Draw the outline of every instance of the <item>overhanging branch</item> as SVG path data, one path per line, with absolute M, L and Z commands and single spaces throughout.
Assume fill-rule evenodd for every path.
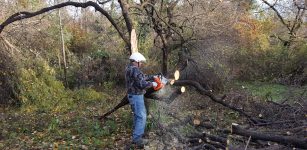
M 102 14 L 110 21 L 113 26 L 117 31 L 126 44 L 130 44 L 129 40 L 120 29 L 111 16 L 111 15 L 96 3 L 92 1 L 84 2 L 85 3 L 79 2 L 73 2 L 69 1 L 67 2 L 66 2 L 58 4 L 48 7 L 46 7 L 34 12 L 28 12 L 24 11 L 18 12 L 14 14 L 8 18 L 3 22 L 0 25 L 0 34 L 6 26 L 14 22 L 25 19 L 33 17 L 50 11 L 68 6 L 73 6 L 77 7 L 86 8 L 91 6 L 95 8 L 95 10 L 100 12 Z

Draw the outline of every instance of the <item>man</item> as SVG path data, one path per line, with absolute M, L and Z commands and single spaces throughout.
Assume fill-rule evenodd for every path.
M 156 90 L 158 90 L 158 88 L 163 88 L 157 84 L 161 85 L 161 81 L 159 81 L 159 78 L 155 78 L 154 82 L 152 82 L 146 81 L 150 79 L 148 78 L 154 78 L 149 76 L 144 75 L 140 69 L 144 62 L 146 62 L 146 61 L 145 57 L 141 54 L 137 52 L 138 53 L 134 53 L 129 57 L 130 61 L 129 65 L 126 68 L 126 75 L 125 73 L 127 91 L 128 95 L 128 99 L 134 116 L 133 117 L 133 126 L 134 126 L 132 138 L 132 143 L 136 145 L 139 148 L 143 148 L 148 142 L 148 141 L 142 138 L 142 137 L 144 133 L 146 122 L 146 109 L 144 103 L 144 95 L 147 89 L 152 87 Z

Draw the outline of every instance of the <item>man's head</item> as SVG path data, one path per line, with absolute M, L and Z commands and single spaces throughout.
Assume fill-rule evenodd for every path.
M 137 53 L 133 53 L 129 58 L 131 62 L 135 65 L 139 67 L 141 67 L 141 64 L 146 62 L 146 58 L 140 53 L 136 52 Z

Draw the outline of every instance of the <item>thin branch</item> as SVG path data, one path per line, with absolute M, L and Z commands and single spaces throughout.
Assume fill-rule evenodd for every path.
M 0 25 L 0 34 L 6 26 L 16 21 L 17 21 L 33 17 L 50 11 L 68 6 L 72 6 L 85 8 L 91 6 L 93 7 L 107 18 L 111 23 L 117 31 L 122 39 L 126 42 L 124 43 L 130 44 L 129 39 L 125 37 L 125 36 L 109 13 L 106 11 L 96 3 L 92 1 L 84 2 L 85 3 L 79 2 L 73 2 L 70 1 L 66 2 L 58 4 L 48 7 L 46 7 L 34 12 L 28 12 L 24 11 L 18 12 L 14 14 L 8 18 L 3 22 Z
M 182 36 L 180 32 L 176 30 L 173 26 L 170 25 L 163 19 L 162 18 L 159 14 L 158 12 L 152 4 L 147 4 L 150 5 L 153 9 L 154 11 L 157 16 L 158 19 L 160 20 L 168 27 L 178 35 L 182 40 L 183 41 L 185 41 L 184 37 Z
M 261 1 L 270 7 L 276 14 L 282 23 L 283 24 L 286 26 L 289 31 L 291 30 L 289 26 L 290 25 L 286 23 L 284 19 L 281 15 L 279 11 L 273 6 L 275 5 L 272 5 L 268 2 L 265 0 L 261 0 Z
M 111 0 L 102 1 L 98 0 L 97 1 L 99 4 L 103 5 L 111 1 Z
M 126 25 L 127 28 L 129 33 L 131 33 L 133 26 L 132 22 L 129 16 L 128 10 L 129 6 L 127 2 L 124 0 L 118 0 L 119 3 L 122 10 L 122 12 Z M 130 41 L 129 44 L 130 46 Z

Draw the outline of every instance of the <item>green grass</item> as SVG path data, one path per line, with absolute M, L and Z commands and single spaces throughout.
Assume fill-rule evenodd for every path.
M 307 92 L 303 92 L 307 90 L 307 86 L 299 87 L 287 86 L 279 84 L 270 83 L 262 82 L 235 82 L 234 86 L 235 85 L 240 88 L 248 92 L 253 96 L 256 96 L 262 98 L 266 100 L 271 100 L 277 102 L 283 101 L 283 100 L 291 98 L 303 97 L 307 97 Z

